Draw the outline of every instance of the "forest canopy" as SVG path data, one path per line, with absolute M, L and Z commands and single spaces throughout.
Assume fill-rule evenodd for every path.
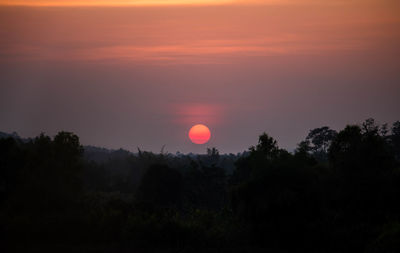
M 312 129 L 293 153 L 279 147 L 277 141 L 266 133 L 260 135 L 257 143 L 241 154 L 220 154 L 217 148 L 210 148 L 205 155 L 156 153 L 139 150 L 136 154 L 121 150 L 114 151 L 81 145 L 78 136 L 70 132 L 60 132 L 53 138 L 43 134 L 31 139 L 22 139 L 15 135 L 0 134 L 0 220 L 1 246 L 13 250 L 69 252 L 73 251 L 102 252 L 150 251 L 161 252 L 168 250 L 188 252 L 259 252 L 267 250 L 274 252 L 398 252 L 400 248 L 400 206 L 398 202 L 400 191 L 400 120 L 391 125 L 378 125 L 372 118 L 359 125 L 349 125 L 337 132 L 326 126 Z

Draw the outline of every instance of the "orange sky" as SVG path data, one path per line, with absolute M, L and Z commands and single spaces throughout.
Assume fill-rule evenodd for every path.
M 125 6 L 129 5 L 134 6 L 144 6 L 149 5 L 153 6 L 162 5 L 220 5 L 243 4 L 250 5 L 254 4 L 261 5 L 301 5 L 305 4 L 320 5 L 337 5 L 360 4 L 369 4 L 374 3 L 394 5 L 399 5 L 397 0 L 332 0 L 328 1 L 320 0 L 0 0 L 0 5 L 13 5 L 36 6 Z
M 3 7 L 0 17 L 1 52 L 14 60 L 25 59 L 95 61 L 104 60 L 158 64 L 194 64 L 231 63 L 233 58 L 266 57 L 276 55 L 291 55 L 318 54 L 350 51 L 354 52 L 376 49 L 399 40 L 400 34 L 399 30 L 400 18 L 394 8 L 389 8 L 391 1 L 369 1 L 371 4 L 355 4 L 358 0 L 351 3 L 340 1 L 329 1 L 329 4 L 316 4 L 311 0 L 303 0 L 294 4 L 263 6 L 222 6 L 153 8 L 93 9 L 45 9 L 19 10 Z M 68 1 L 69 4 L 84 3 L 81 1 Z M 61 4 L 65 1 L 50 1 Z M 300 2 L 309 4 L 299 6 Z M 331 3 L 342 3 L 336 6 Z M 38 3 L 42 1 L 28 1 Z
M 214 133 L 210 144 L 224 151 L 240 151 L 256 142 L 258 134 L 266 131 L 277 139 L 283 147 L 294 148 L 310 128 L 327 125 L 339 127 L 371 117 L 388 122 L 398 119 L 400 71 L 400 0 L 332 0 L 200 1 L 152 1 L 140 1 L 152 6 L 98 7 L 102 5 L 119 5 L 123 1 L 78 1 L 0 0 L 0 45 L 0 131 L 16 131 L 25 136 L 33 136 L 41 132 L 54 133 L 58 130 L 70 130 L 81 136 L 84 143 L 117 148 L 122 147 L 134 150 L 138 144 L 155 151 L 165 144 L 173 150 L 188 151 L 193 149 L 185 131 L 193 124 L 201 122 L 209 126 Z M 57 7 L 3 6 L 10 3 L 14 5 L 62 5 Z M 83 7 L 89 3 L 96 6 Z
M 116 6 L 137 5 L 141 6 L 146 5 L 183 5 L 181 4 L 190 5 L 210 5 L 231 3 L 236 0 L 0 0 L 0 4 L 5 5 L 17 5 L 40 6 Z

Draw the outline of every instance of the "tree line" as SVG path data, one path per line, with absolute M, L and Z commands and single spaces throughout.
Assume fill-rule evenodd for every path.
M 0 138 L 0 244 L 4 252 L 32 251 L 85 252 L 258 252 L 400 252 L 400 120 L 391 125 L 379 125 L 371 118 L 359 125 L 349 125 L 338 132 L 325 126 L 311 130 L 293 153 L 279 147 L 276 140 L 264 132 L 260 135 L 257 143 L 241 154 L 220 155 L 216 148 L 208 149 L 205 155 L 174 155 L 162 152 L 158 154 L 139 150 L 136 155 L 122 150 L 111 152 L 82 147 L 76 134 L 61 131 L 53 138 L 42 134 L 33 139 L 23 141 L 13 136 Z

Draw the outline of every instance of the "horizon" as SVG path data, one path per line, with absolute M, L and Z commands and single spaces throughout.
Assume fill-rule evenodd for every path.
M 121 150 L 126 151 L 134 155 L 138 154 L 140 152 L 150 152 L 154 154 L 163 154 L 176 156 L 183 155 L 185 156 L 190 155 L 207 155 L 208 150 L 215 149 L 220 155 L 227 156 L 232 155 L 239 156 L 251 151 L 257 144 L 256 140 L 252 145 L 240 151 L 236 152 L 222 152 L 219 148 L 215 146 L 205 145 L 197 145 L 204 149 L 199 152 L 200 147 L 196 153 L 191 151 L 187 152 L 183 152 L 179 150 L 172 152 L 168 151 L 168 147 L 165 145 L 161 145 L 158 151 L 156 150 L 148 150 L 144 149 L 139 146 L 136 146 L 137 153 L 136 151 L 130 149 L 126 149 L 122 147 L 117 147 L 113 148 L 104 146 L 99 146 L 88 143 L 79 143 L 85 148 L 91 148 L 104 149 L 110 152 L 115 152 Z M 351 126 L 359 126 L 361 129 L 365 123 L 366 125 L 368 120 L 372 120 L 374 126 L 378 127 L 380 131 L 386 129 L 388 136 L 393 133 L 393 127 L 395 127 L 395 123 L 400 122 L 399 120 L 392 122 L 376 122 L 374 118 L 369 118 L 362 122 L 350 124 L 346 124 L 345 128 L 346 127 Z M 48 135 L 47 133 L 43 132 L 34 136 L 22 136 L 18 133 L 14 131 L 12 132 L 4 132 L 0 130 L 0 134 L 4 134 L 8 137 L 15 137 L 24 141 L 29 141 L 33 140 L 43 134 L 52 138 L 61 132 L 68 132 L 73 134 L 75 133 L 63 130 L 52 135 Z M 291 148 L 284 148 L 279 146 L 279 141 L 277 141 L 277 147 L 290 153 L 294 154 L 299 147 L 300 142 L 307 140 L 304 138 L 298 142 L 295 147 Z M 316 130 L 318 128 L 328 127 L 328 129 L 337 132 L 344 130 L 345 129 L 333 129 L 328 126 L 320 126 L 309 130 L 307 134 L 310 134 L 312 130 Z M 257 139 L 258 141 L 262 134 L 267 134 L 269 133 L 264 132 L 259 134 Z M 0 136 L 0 139 L 5 137 Z M 276 139 L 272 136 L 269 136 L 274 139 Z

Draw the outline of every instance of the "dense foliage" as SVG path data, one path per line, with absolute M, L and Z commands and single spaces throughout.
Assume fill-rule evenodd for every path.
M 293 153 L 279 148 L 276 141 L 265 133 L 260 136 L 258 143 L 242 154 L 221 155 L 216 148 L 207 150 L 207 155 L 155 153 L 140 151 L 136 155 L 123 150 L 113 151 L 81 146 L 78 137 L 72 133 L 60 132 L 53 139 L 43 134 L 31 140 L 22 140 L 14 136 L 0 138 L 0 246 L 3 252 L 34 251 L 69 252 L 168 252 L 172 251 L 191 252 L 335 252 L 400 252 L 400 122 L 395 122 L 390 130 L 386 125 L 378 126 L 371 118 L 360 125 L 349 125 L 338 133 L 326 126 L 312 130 Z

